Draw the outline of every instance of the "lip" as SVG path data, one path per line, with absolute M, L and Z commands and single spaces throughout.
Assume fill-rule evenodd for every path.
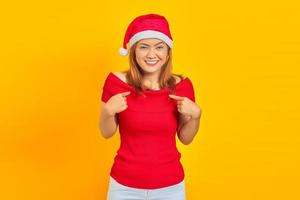
M 146 59 L 145 63 L 149 66 L 154 66 L 160 61 L 158 60 L 153 60 L 149 61 L 151 60 L 147 61 Z M 151 64 L 147 62 L 155 62 L 155 64 Z

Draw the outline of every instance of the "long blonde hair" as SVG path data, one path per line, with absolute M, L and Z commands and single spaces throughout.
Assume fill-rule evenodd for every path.
M 126 78 L 128 84 L 134 87 L 136 91 L 138 94 L 142 94 L 142 91 L 148 89 L 147 87 L 142 84 L 142 70 L 140 66 L 138 64 L 136 60 L 136 56 L 135 51 L 137 44 L 136 42 L 129 50 L 129 69 L 124 71 Z M 161 72 L 159 78 L 159 84 L 160 88 L 170 88 L 172 94 L 175 94 L 175 90 L 176 80 L 173 75 L 177 75 L 181 80 L 185 77 L 181 74 L 176 74 L 172 73 L 172 50 L 168 45 L 168 51 L 169 57 L 162 67 Z

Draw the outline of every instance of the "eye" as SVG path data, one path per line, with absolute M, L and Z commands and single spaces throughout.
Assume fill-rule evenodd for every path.
M 141 49 L 145 49 L 147 47 L 143 46 L 140 46 Z
M 164 46 L 159 46 L 158 49 L 162 49 L 163 47 Z

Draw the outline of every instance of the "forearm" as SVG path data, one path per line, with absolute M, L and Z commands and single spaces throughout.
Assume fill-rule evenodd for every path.
M 197 118 L 192 118 L 189 120 L 183 125 L 179 131 L 179 138 L 182 143 L 186 145 L 190 144 L 195 136 L 199 129 L 200 124 L 200 120 L 201 116 Z
M 114 115 L 110 113 L 103 107 L 101 111 L 99 126 L 101 132 L 104 138 L 110 138 L 116 132 L 117 128 L 117 122 L 116 115 Z

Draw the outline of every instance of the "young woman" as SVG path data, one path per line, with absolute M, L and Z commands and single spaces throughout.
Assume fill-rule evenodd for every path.
M 202 109 L 196 104 L 193 85 L 190 79 L 181 75 L 172 74 L 172 52 L 173 42 L 166 17 L 155 14 L 147 14 L 135 18 L 128 26 L 120 53 L 122 55 L 128 55 L 126 45 L 129 44 L 129 69 L 123 72 L 110 72 L 104 82 L 102 97 L 102 107 L 100 119 L 100 130 L 104 138 L 113 137 L 119 125 L 121 144 L 116 156 L 110 173 L 109 188 L 107 195 L 107 200 L 186 200 L 183 166 L 180 161 L 181 155 L 176 146 L 176 133 L 180 141 L 186 145 L 191 143 L 199 128 Z

